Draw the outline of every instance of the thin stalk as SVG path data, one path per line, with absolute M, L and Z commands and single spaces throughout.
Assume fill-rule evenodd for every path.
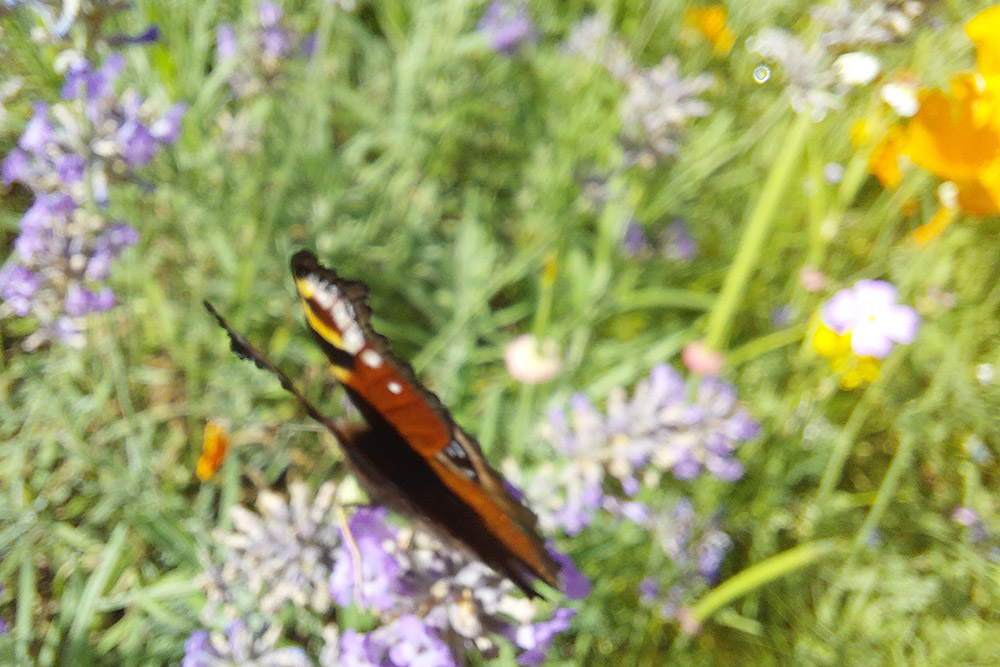
M 751 276 L 764 259 L 761 252 L 766 239 L 770 237 L 780 201 L 792 176 L 792 169 L 799 161 L 809 129 L 814 125 L 808 114 L 798 114 L 792 122 L 781 150 L 771 168 L 759 198 L 749 216 L 732 265 L 727 274 L 718 298 L 709 314 L 705 341 L 710 347 L 718 349 L 724 345 L 738 306 L 743 302 L 747 285 Z

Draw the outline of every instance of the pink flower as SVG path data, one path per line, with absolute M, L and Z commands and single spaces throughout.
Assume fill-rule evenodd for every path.
M 717 376 L 724 364 L 724 357 L 720 352 L 711 348 L 701 341 L 694 341 L 685 346 L 682 352 L 682 361 L 687 368 L 694 373 L 701 376 Z
M 857 282 L 853 288 L 840 290 L 822 307 L 821 316 L 824 324 L 839 335 L 850 335 L 851 350 L 861 357 L 886 358 L 894 343 L 909 344 L 914 340 L 919 323 L 919 317 L 912 307 L 896 304 L 897 292 L 893 285 L 885 281 L 864 279 Z
M 810 292 L 818 292 L 824 288 L 826 284 L 826 276 L 818 269 L 810 265 L 807 265 L 802 267 L 799 273 L 799 281 L 803 288 Z
M 556 343 L 550 339 L 543 340 L 540 345 L 533 334 L 524 334 L 514 339 L 506 348 L 504 354 L 507 370 L 515 380 L 527 384 L 537 384 L 548 381 L 555 377 L 561 369 L 561 361 Z

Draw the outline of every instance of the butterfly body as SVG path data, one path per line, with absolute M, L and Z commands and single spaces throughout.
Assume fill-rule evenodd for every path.
M 446 535 L 501 572 L 529 595 L 537 595 L 532 583 L 537 578 L 558 589 L 559 567 L 546 549 L 537 527 L 537 517 L 513 495 L 501 476 L 487 463 L 477 442 L 456 423 L 437 397 L 419 382 L 410 366 L 393 354 L 386 339 L 373 330 L 367 301 L 368 289 L 363 283 L 344 279 L 320 264 L 309 251 L 300 251 L 291 258 L 291 268 L 310 330 L 329 360 L 331 370 L 367 423 L 344 426 L 327 418 L 302 395 L 288 378 L 227 324 L 209 304 L 205 304 L 229 334 L 235 351 L 278 376 L 283 386 L 297 396 L 312 417 L 327 427 L 337 438 L 353 471 L 377 502 L 419 518 L 438 533 Z

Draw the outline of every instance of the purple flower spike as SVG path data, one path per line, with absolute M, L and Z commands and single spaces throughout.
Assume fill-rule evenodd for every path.
M 840 290 L 822 307 L 821 314 L 824 324 L 839 335 L 850 335 L 852 351 L 859 356 L 882 359 L 888 355 L 894 344 L 908 344 L 914 341 L 919 324 L 919 316 L 911 307 L 896 304 L 897 292 L 894 286 L 887 282 L 878 280 L 860 280 L 852 288 Z
M 517 645 L 527 650 L 517 658 L 520 665 L 538 665 L 545 659 L 547 650 L 557 635 L 569 629 L 571 620 L 576 614 L 576 610 L 561 608 L 556 610 L 552 619 L 518 629 L 516 636 Z
M 534 27 L 526 7 L 522 4 L 514 6 L 500 0 L 496 0 L 489 6 L 478 24 L 478 31 L 488 39 L 492 48 L 495 52 L 507 55 L 514 54 L 523 44 L 536 40 L 536 35 Z
M 170 108 L 164 115 L 151 126 L 150 133 L 157 141 L 167 144 L 173 144 L 176 140 L 180 131 L 180 123 L 188 108 L 186 104 L 182 103 L 177 103 Z
M 560 576 L 563 593 L 573 600 L 580 600 L 589 595 L 591 588 L 590 583 L 586 576 L 577 568 L 568 555 L 550 547 L 548 552 L 560 566 Z
M 413 615 L 407 615 L 399 619 L 395 624 L 396 636 L 396 641 L 387 652 L 393 666 L 400 667 L 450 667 L 455 665 L 454 657 L 446 644 L 429 628 Z
M 31 311 L 32 297 L 42 284 L 41 279 L 25 267 L 17 264 L 10 264 L 0 269 L 0 296 L 10 307 L 15 314 L 23 317 Z
M 622 244 L 625 255 L 629 257 L 636 257 L 649 250 L 649 245 L 644 230 L 635 220 L 631 220 L 627 225 Z
M 26 151 L 36 154 L 40 154 L 44 152 L 46 144 L 52 140 L 53 131 L 47 120 L 49 109 L 47 104 L 39 102 L 34 105 L 33 114 L 18 142 L 19 146 Z
M 212 648 L 207 630 L 202 629 L 193 631 L 185 643 L 185 652 L 181 662 L 181 667 L 207 667 L 213 663 L 219 656 L 217 652 Z
M 219 24 L 216 29 L 216 57 L 218 61 L 224 61 L 236 55 L 238 50 L 237 38 L 233 29 L 229 24 Z

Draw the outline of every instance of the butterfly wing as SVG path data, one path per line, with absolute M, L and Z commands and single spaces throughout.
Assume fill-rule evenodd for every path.
M 290 262 L 309 327 L 329 359 L 332 370 L 372 429 L 362 437 L 358 448 L 382 478 L 388 479 L 414 513 L 422 516 L 476 553 L 483 561 L 502 572 L 527 593 L 536 595 L 530 581 L 536 577 L 557 588 L 559 567 L 546 550 L 537 526 L 537 517 L 511 494 L 501 477 L 487 462 L 477 442 L 458 426 L 436 396 L 418 381 L 411 367 L 392 353 L 386 340 L 372 329 L 365 284 L 340 278 L 335 272 L 320 265 L 313 254 L 300 250 Z

